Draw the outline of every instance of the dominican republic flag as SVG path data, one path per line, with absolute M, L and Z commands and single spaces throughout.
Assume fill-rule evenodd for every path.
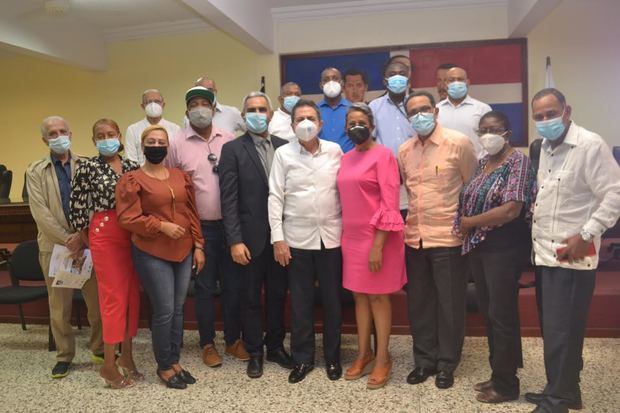
M 305 97 L 317 101 L 323 98 L 319 85 L 321 71 L 330 66 L 335 67 L 343 73 L 348 69 L 354 68 L 364 70 L 368 76 L 369 82 L 366 100 L 371 100 L 385 93 L 383 81 L 383 67 L 391 55 L 408 55 L 413 65 L 411 84 L 414 91 L 426 90 L 436 97 L 436 68 L 442 63 L 452 63 L 466 69 L 470 82 L 469 95 L 488 104 L 494 109 L 506 113 L 510 119 L 513 131 L 511 141 L 512 146 L 528 146 L 527 109 L 527 84 L 526 39 L 511 39 L 505 40 L 423 45 L 398 48 L 386 48 L 324 52 L 281 56 L 281 71 L 282 83 L 293 81 L 299 84 Z

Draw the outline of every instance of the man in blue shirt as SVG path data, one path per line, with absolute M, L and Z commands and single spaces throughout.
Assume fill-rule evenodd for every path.
M 345 126 L 347 109 L 352 105 L 349 101 L 342 96 L 342 88 L 343 84 L 340 70 L 330 67 L 323 70 L 321 76 L 321 80 L 319 85 L 323 92 L 324 98 L 318 104 L 323 122 L 323 127 L 319 135 L 320 139 L 326 140 L 338 143 L 344 153 L 354 148 L 354 144 L 350 140 L 347 135 Z
M 406 115 L 406 110 L 403 103 L 410 86 L 409 81 L 410 70 L 406 65 L 396 60 L 389 60 L 384 71 L 384 83 L 387 89 L 386 94 L 370 102 L 369 105 L 373 113 L 375 120 L 375 135 L 377 142 L 391 149 L 395 156 L 398 157 L 398 150 L 401 144 L 415 134 L 413 129 Z M 403 185 L 401 185 L 400 196 L 400 209 L 404 217 L 406 217 L 407 204 L 407 193 Z

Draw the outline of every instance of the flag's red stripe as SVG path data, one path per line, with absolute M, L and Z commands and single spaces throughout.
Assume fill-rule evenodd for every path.
M 518 44 L 495 45 L 464 47 L 442 47 L 427 49 L 410 50 L 410 56 L 415 69 L 412 78 L 413 87 L 433 87 L 436 83 L 436 67 L 443 63 L 453 63 L 463 67 L 467 70 L 471 83 L 476 84 L 509 83 L 522 82 L 522 46 Z

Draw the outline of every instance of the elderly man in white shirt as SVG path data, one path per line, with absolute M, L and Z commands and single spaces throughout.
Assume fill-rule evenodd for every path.
M 538 175 L 538 193 L 534 208 L 532 235 L 534 259 L 538 269 L 537 294 L 540 300 L 547 385 L 541 393 L 526 393 L 526 400 L 539 405 L 533 412 L 564 412 L 582 407 L 580 387 L 580 372 L 583 366 L 582 350 L 588 313 L 594 289 L 601 235 L 615 224 L 620 215 L 620 170 L 608 146 L 600 136 L 577 125 L 571 119 L 571 107 L 567 105 L 564 95 L 556 89 L 548 88 L 537 93 L 532 100 L 532 116 L 539 134 L 543 138 Z
M 179 126 L 162 118 L 163 110 L 165 106 L 165 101 L 160 91 L 156 89 L 148 89 L 143 92 L 141 106 L 145 113 L 145 118 L 129 126 L 125 135 L 125 154 L 127 158 L 142 165 L 145 161 L 145 157 L 142 150 L 141 143 L 141 134 L 148 126 L 157 124 L 164 127 L 168 133 L 169 139 L 173 139 L 177 135 L 180 130 Z
M 340 350 L 342 263 L 340 241 L 342 229 L 341 208 L 336 182 L 342 151 L 337 143 L 318 139 L 318 134 L 322 125 L 320 111 L 314 102 L 301 99 L 292 109 L 293 126 L 298 140 L 282 146 L 276 150 L 269 178 L 269 192 L 268 205 L 271 236 L 276 261 L 283 266 L 287 266 L 292 305 L 291 351 L 295 366 L 288 379 L 290 383 L 301 382 L 314 367 L 314 304 L 315 278 L 319 282 L 322 306 L 324 311 L 323 345 L 327 376 L 331 380 L 337 380 L 341 377 Z
M 487 104 L 475 99 L 468 94 L 468 90 L 470 81 L 465 70 L 460 67 L 453 67 L 447 71 L 446 76 L 447 89 L 448 97 L 437 104 L 439 109 L 438 118 L 439 123 L 446 127 L 460 132 L 468 136 L 474 147 L 478 159 L 483 158 L 487 153 L 483 148 L 476 133 L 480 119 L 485 113 L 491 111 L 491 107 Z
M 288 82 L 281 86 L 280 96 L 277 98 L 281 106 L 274 113 L 268 127 L 269 134 L 291 141 L 296 140 L 295 132 L 292 127 L 291 116 L 290 114 L 292 109 L 302 95 L 301 89 L 297 83 L 293 82 Z
M 223 104 L 217 101 L 217 95 L 218 93 L 215 81 L 209 78 L 205 74 L 205 76 L 198 78 L 194 84 L 194 86 L 201 86 L 213 91 L 216 95 L 216 99 L 212 122 L 214 127 L 231 133 L 237 136 L 246 132 L 246 126 L 239 110 L 235 107 Z M 189 120 L 185 115 L 183 123 L 185 129 L 189 128 Z

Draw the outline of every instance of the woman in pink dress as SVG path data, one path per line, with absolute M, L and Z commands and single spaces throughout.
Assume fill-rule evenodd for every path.
M 349 108 L 346 119 L 347 134 L 355 145 L 355 149 L 342 156 L 337 182 L 342 206 L 343 231 L 341 242 L 343 261 L 343 286 L 352 291 L 355 301 L 358 336 L 358 357 L 344 375 L 346 380 L 356 380 L 370 372 L 367 386 L 370 390 L 385 386 L 390 374 L 392 365 L 388 349 L 391 330 L 391 309 L 390 294 L 400 290 L 406 281 L 404 254 L 404 223 L 399 211 L 399 186 L 400 180 L 397 163 L 391 151 L 370 138 L 374 127 L 374 120 L 370 107 L 358 102 Z M 370 348 L 370 335 L 373 319 L 377 337 L 376 360 Z

